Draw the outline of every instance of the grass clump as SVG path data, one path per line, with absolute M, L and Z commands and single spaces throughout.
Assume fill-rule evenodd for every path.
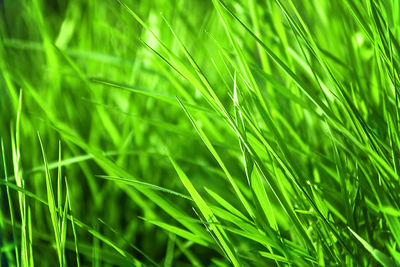
M 97 1 L 0 0 L 0 135 L 1 139 L 0 212 L 0 266 L 337 266 L 400 266 L 400 175 L 399 96 L 400 2 L 371 0 L 306 1 L 278 0 L 137 1 L 133 0 Z

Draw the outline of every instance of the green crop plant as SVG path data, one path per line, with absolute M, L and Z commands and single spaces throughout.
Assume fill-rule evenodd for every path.
M 400 266 L 400 1 L 394 0 L 126 0 L 1 0 L 0 8 L 0 266 L 321 266 Z

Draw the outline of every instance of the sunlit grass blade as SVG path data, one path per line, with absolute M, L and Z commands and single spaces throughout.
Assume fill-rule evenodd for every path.
M 149 223 L 153 224 L 170 232 L 180 237 L 201 245 L 203 246 L 207 246 L 209 242 L 209 240 L 205 240 L 200 237 L 195 235 L 190 232 L 178 227 L 159 221 L 150 219 L 143 218 L 143 220 Z
M 57 212 L 57 206 L 52 184 L 52 180 L 47 165 L 47 160 L 44 148 L 39 134 L 38 132 L 38 137 L 42 152 L 44 165 L 45 165 L 45 174 L 46 184 L 47 198 L 50 215 L 52 226 L 54 232 L 54 236 L 56 244 L 56 250 L 58 257 L 59 265 L 63 267 L 63 258 L 64 256 L 62 252 L 60 225 L 59 216 Z
M 194 201 L 204 217 L 206 221 L 217 224 L 218 222 L 211 210 L 203 199 L 194 187 L 186 175 L 176 162 L 170 157 L 170 159 L 179 177 L 189 193 L 192 197 Z M 234 265 L 239 267 L 240 264 L 235 254 L 236 254 L 234 250 L 233 251 L 228 242 L 229 242 L 225 233 L 218 225 L 210 226 L 212 232 L 214 233 L 218 241 L 232 263 Z
M 74 219 L 72 211 L 70 196 L 69 188 L 67 178 L 65 177 L 66 196 L 67 204 L 68 202 L 68 207 L 70 214 L 71 225 L 74 239 L 74 244 L 76 263 L 77 267 L 80 267 L 80 260 L 78 242 L 77 232 L 76 231 Z
M 196 122 L 192 116 L 182 103 L 178 100 L 186 114 L 191 122 L 193 126 L 206 146 L 214 157 L 224 172 L 227 177 L 228 180 L 232 186 L 239 199 L 242 203 L 248 213 L 252 218 L 253 216 L 253 212 L 250 206 L 237 185 L 221 158 L 218 154 L 214 147 L 211 143 L 209 139 L 203 130 L 198 126 Z
M 132 180 L 124 178 L 109 176 L 97 175 L 97 177 L 112 181 L 124 183 L 130 185 L 134 187 L 142 187 L 157 191 L 161 191 L 173 195 L 189 200 L 192 200 L 192 198 L 188 196 L 172 190 L 155 185 L 139 181 Z
M 388 256 L 373 247 L 356 233 L 351 229 L 349 227 L 349 229 L 351 232 L 355 237 L 364 247 L 378 262 L 384 266 L 398 266 L 398 264 L 397 264 L 391 260 Z
M 13 203 L 11 197 L 10 191 L 8 185 L 6 188 L 7 198 L 10 216 L 11 223 L 12 229 L 12 234 L 14 242 L 15 257 L 16 265 L 19 267 L 20 265 L 20 261 L 19 257 L 20 257 L 19 253 L 19 249 L 17 243 L 17 239 L 15 224 L 15 220 Z M 3 137 L 2 139 L 1 137 L 2 160 L 4 172 L 4 178 L 6 183 L 8 183 L 8 175 L 7 170 L 5 153 Z

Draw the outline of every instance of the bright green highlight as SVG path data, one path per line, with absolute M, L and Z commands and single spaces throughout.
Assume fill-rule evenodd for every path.
M 371 0 L 304 1 L 292 0 L 155 0 L 151 1 L 125 0 L 98 1 L 94 0 L 2 0 L 0 4 L 0 133 L 1 140 L 0 181 L 0 266 L 323 266 L 400 266 L 400 26 L 400 2 Z

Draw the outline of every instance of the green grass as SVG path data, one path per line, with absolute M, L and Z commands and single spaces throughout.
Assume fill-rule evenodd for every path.
M 224 1 L 220 0 L 112 0 L 106 1 L 86 0 L 2 0 L 0 4 L 0 126 L 1 148 L 0 181 L 0 266 L 341 266 L 400 266 L 400 2 L 393 0 L 339 0 L 335 1 L 261 0 Z

